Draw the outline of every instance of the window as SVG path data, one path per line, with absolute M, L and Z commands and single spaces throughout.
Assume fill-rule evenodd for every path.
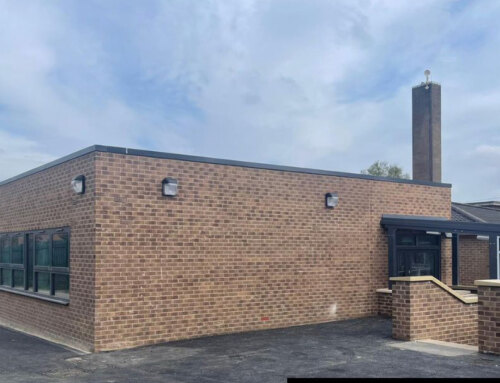
M 396 235 L 396 267 L 398 276 L 413 276 L 432 275 L 440 280 L 440 253 L 441 237 L 438 235 L 430 235 L 423 232 L 398 231 Z
M 22 292 L 26 295 L 52 298 L 56 301 L 69 301 L 70 280 L 69 271 L 69 229 L 62 228 L 16 233 L 0 234 L 0 288 L 5 291 Z
M 35 266 L 50 266 L 50 235 L 46 234 L 35 234 Z
M 432 235 L 422 234 L 417 236 L 417 240 L 418 246 L 437 246 L 439 245 L 440 237 L 439 235 Z
M 414 234 L 408 233 L 410 234 L 404 233 L 399 234 L 398 232 L 397 239 L 397 245 L 400 246 L 414 246 L 416 242 L 415 241 L 416 238 Z
M 0 263 L 10 263 L 10 247 L 9 238 L 6 236 L 2 236 L 0 240 Z
M 408 232 L 402 231 L 397 233 L 396 241 L 397 246 L 406 247 L 439 247 L 441 239 L 440 235 L 431 235 L 424 232 Z

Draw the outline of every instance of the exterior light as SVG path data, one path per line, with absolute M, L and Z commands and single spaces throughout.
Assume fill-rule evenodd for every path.
M 429 235 L 441 235 L 441 232 L 437 231 L 426 231 L 426 234 Z
M 178 182 L 176 179 L 170 178 L 164 178 L 162 182 L 162 195 L 165 196 L 170 196 L 172 197 L 177 195 L 178 191 Z
M 73 190 L 76 194 L 84 194 L 85 192 L 85 177 L 84 175 L 81 175 L 74 177 L 71 182 L 71 186 Z
M 452 238 L 452 233 L 450 233 L 446 232 L 445 235 L 446 238 Z
M 325 204 L 326 208 L 333 208 L 337 206 L 338 204 L 338 194 L 336 193 L 326 193 L 325 196 Z
M 478 240 L 487 241 L 489 240 L 489 236 L 481 235 L 477 235 L 476 238 Z

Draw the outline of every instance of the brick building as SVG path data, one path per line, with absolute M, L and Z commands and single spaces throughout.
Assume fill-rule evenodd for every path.
M 459 252 L 460 256 L 459 267 L 459 272 L 457 284 L 470 287 L 474 285 L 474 280 L 490 279 L 489 245 L 488 241 L 490 237 L 478 235 L 461 235 L 459 242 Z M 488 223 L 493 224 L 500 224 L 500 202 L 494 201 L 485 201 L 465 204 L 452 202 L 452 220 L 462 222 Z
M 405 180 L 346 173 L 242 162 L 102 146 L 93 146 L 0 183 L 0 323 L 79 348 L 94 351 L 111 350 L 198 336 L 282 327 L 375 315 L 377 311 L 376 289 L 387 287 L 390 277 L 406 275 L 432 275 L 450 286 L 458 276 L 456 241 L 458 233 L 476 233 L 489 236 L 490 273 L 496 272 L 498 251 L 496 241 L 500 225 L 451 221 L 451 185 L 440 183 L 440 166 L 431 166 L 429 180 L 424 173 L 429 161 L 418 162 L 423 179 Z M 431 163 L 438 158 L 436 144 L 414 150 L 414 156 L 430 155 Z M 440 130 L 440 118 L 414 119 L 414 126 L 431 120 L 433 138 Z M 441 92 L 419 92 L 413 97 L 437 97 Z M 418 102 L 413 107 L 424 108 L 437 103 Z M 422 125 L 416 138 L 421 137 L 427 128 Z

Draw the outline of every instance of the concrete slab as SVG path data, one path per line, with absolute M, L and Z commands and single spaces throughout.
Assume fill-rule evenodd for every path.
M 478 352 L 478 347 L 474 346 L 464 345 L 455 343 L 432 340 L 418 340 L 420 341 L 396 342 L 388 343 L 388 346 L 403 350 L 407 350 L 448 357 L 453 357 L 477 354 Z

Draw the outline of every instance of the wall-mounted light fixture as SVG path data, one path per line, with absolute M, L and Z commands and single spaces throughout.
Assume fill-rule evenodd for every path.
M 85 176 L 83 175 L 79 175 L 75 177 L 74 177 L 71 182 L 71 186 L 73 190 L 76 194 L 84 194 L 85 192 Z
M 162 184 L 162 195 L 165 196 L 176 196 L 178 192 L 178 182 L 176 179 L 170 178 L 166 177 L 168 178 L 163 179 Z
M 441 235 L 441 232 L 437 231 L 426 231 L 426 234 L 429 235 Z
M 325 207 L 328 208 L 333 208 L 337 206 L 338 204 L 339 198 L 337 193 L 326 193 L 325 196 Z

